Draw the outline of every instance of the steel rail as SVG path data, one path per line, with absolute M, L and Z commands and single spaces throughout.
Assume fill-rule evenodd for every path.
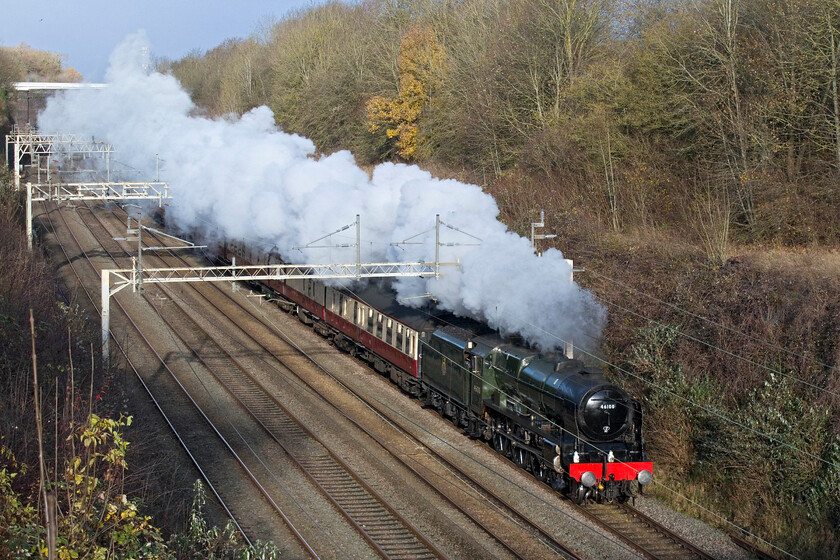
M 715 560 L 712 556 L 691 544 L 680 536 L 626 504 L 575 504 L 570 501 L 571 505 L 584 516 L 609 532 L 648 559 L 657 560 L 680 558 L 695 560 Z M 610 520 L 610 517 L 620 516 L 619 521 Z
M 189 457 L 192 462 L 227 514 L 249 546 L 254 547 L 252 542 L 212 483 L 203 469 L 170 419 L 163 410 L 160 404 L 132 362 L 122 344 L 117 340 L 117 345 L 126 362 L 131 368 L 156 407 Z M 56 241 L 79 284 L 95 311 L 99 314 L 101 310 L 97 308 L 97 303 L 86 286 L 72 259 L 68 254 L 66 248 L 57 235 L 50 211 L 45 208 L 45 213 L 54 233 Z M 64 222 L 68 232 L 77 244 L 86 261 L 95 269 L 86 253 L 59 210 L 59 214 Z M 133 324 L 131 319 L 119 303 L 117 304 L 120 309 Z M 145 339 L 138 330 L 138 334 Z
M 497 507 L 505 509 L 507 513 L 515 518 L 515 522 L 523 523 L 529 527 L 530 532 L 549 547 L 567 558 L 580 558 L 573 550 L 556 540 L 535 522 L 531 521 L 506 499 L 490 489 L 475 478 L 463 472 L 439 453 L 430 449 L 400 427 L 401 432 L 435 458 L 446 468 L 456 471 L 493 501 Z M 439 488 L 437 484 L 421 472 L 416 466 L 409 464 L 411 458 L 395 452 L 393 448 L 318 392 L 312 385 L 289 368 L 292 375 L 326 402 L 347 420 L 374 440 L 383 449 L 409 468 L 442 498 L 461 511 L 511 553 L 519 558 L 519 553 L 510 545 L 494 534 L 494 528 L 488 526 L 475 515 L 464 508 Z M 251 311 L 237 303 L 232 303 L 276 335 L 281 337 L 312 364 L 342 386 L 358 400 L 381 416 L 386 417 L 374 404 L 349 388 L 311 357 L 294 344 L 277 333 L 271 325 L 267 325 L 263 319 L 255 315 Z M 281 363 L 286 361 L 275 352 L 264 346 L 242 327 L 237 325 L 240 331 L 262 349 Z M 205 296 L 207 303 L 223 314 L 222 310 Z M 172 257 L 184 262 L 183 257 L 173 253 Z M 258 381 L 252 378 L 253 383 L 261 387 Z M 214 283 L 213 288 L 219 289 Z M 274 368 L 278 373 L 284 373 Z
M 622 504 L 618 504 L 618 507 L 630 515 L 636 517 L 646 524 L 654 528 L 676 542 L 679 547 L 686 549 L 700 559 L 710 559 L 714 558 L 701 549 L 672 531 L 654 519 L 643 513 L 634 506 L 627 503 Z
M 190 323 L 188 328 L 173 324 L 172 320 L 159 313 L 159 317 L 165 322 L 172 332 L 191 350 L 193 354 L 224 388 L 275 441 L 298 467 L 313 483 L 326 498 L 330 501 L 373 548 L 384 558 L 400 557 L 405 558 L 406 545 L 396 548 L 394 544 L 384 542 L 386 536 L 390 541 L 397 537 L 395 529 L 387 534 L 374 535 L 373 530 L 364 526 L 373 525 L 369 520 L 365 522 L 359 521 L 359 512 L 352 513 L 352 505 L 336 496 L 336 492 L 328 490 L 322 476 L 318 476 L 291 450 L 278 437 L 243 399 L 242 391 L 237 392 L 231 385 L 234 380 L 229 378 L 226 382 L 222 374 L 205 360 L 200 351 L 196 350 L 196 343 L 187 339 L 186 333 L 202 333 L 206 338 L 201 342 L 208 342 L 214 345 L 217 351 L 224 354 L 252 384 L 256 382 L 239 362 L 203 328 L 193 319 L 184 307 L 162 286 L 157 287 L 166 294 L 179 310 L 182 316 Z M 385 511 L 398 523 L 407 529 L 408 533 L 430 553 L 418 553 L 411 557 L 447 559 L 446 555 L 441 551 L 370 486 L 344 461 L 318 437 L 299 421 L 275 399 L 263 391 L 264 397 L 271 400 L 272 407 L 281 410 L 312 439 L 322 445 L 333 461 L 339 464 L 345 473 L 374 500 L 382 505 Z M 94 217 L 104 229 L 108 229 L 94 212 Z M 342 486 L 346 487 L 349 483 L 345 482 Z
M 207 350 L 198 351 L 194 342 L 187 340 L 185 333 L 190 331 L 181 329 L 167 318 L 162 317 L 179 339 L 190 348 L 194 356 L 225 388 L 266 432 L 287 454 L 296 465 L 383 558 L 393 558 L 399 553 L 401 557 L 405 557 L 405 550 L 401 548 L 396 550 L 391 545 L 382 542 L 382 536 L 375 535 L 365 526 L 371 523 L 358 519 L 359 514 L 352 511 L 356 505 L 330 491 L 327 486 L 341 486 L 345 491 L 348 487 L 347 483 L 337 483 L 333 472 L 333 480 L 326 480 L 324 475 L 314 473 L 312 467 L 306 464 L 310 458 L 301 458 L 265 423 L 269 421 L 255 410 L 257 403 L 248 404 L 246 400 L 258 399 L 260 395 L 245 395 L 246 388 L 236 388 L 230 384 L 239 380 L 233 379 L 224 380 L 218 370 L 210 365 L 202 356 Z M 363 488 L 365 492 L 382 505 L 386 511 L 407 528 L 409 533 L 427 548 L 436 559 L 448 557 L 435 546 L 416 528 L 367 483 L 323 441 L 276 399 L 266 392 L 239 361 L 190 316 L 186 309 L 174 298 L 169 299 L 191 323 L 191 333 L 205 335 L 205 341 L 215 345 L 217 350 L 226 356 L 227 360 L 238 368 L 243 376 L 257 387 L 264 399 L 283 414 L 312 440 L 323 446 L 330 458 L 338 464 L 349 477 Z M 428 558 L 426 554 L 416 554 L 411 557 Z M 389 532 L 389 537 L 398 537 L 394 532 Z M 294 429 L 293 425 L 286 429 Z
M 274 501 L 269 494 L 232 448 L 230 444 L 222 435 L 189 394 L 163 359 L 157 352 L 127 311 L 121 304 L 117 302 L 119 308 L 131 324 L 137 333 L 153 353 L 170 376 L 178 385 L 189 400 L 217 435 L 258 489 L 272 505 L 287 525 L 289 529 L 306 551 L 314 558 L 318 558 L 319 556 L 291 521 Z M 204 470 L 198 464 L 196 458 L 186 446 L 180 435 L 176 433 L 176 435 L 208 484 L 239 531 L 252 549 L 256 549 L 241 524 L 224 501 Z M 86 261 L 91 267 L 95 274 L 99 272 L 84 250 L 82 245 L 65 220 L 65 226 L 67 230 L 78 246 Z M 116 258 L 102 245 L 103 249 L 111 260 L 116 262 Z M 77 276 L 83 286 L 81 276 Z M 59 210 L 59 215 L 64 219 L 63 215 Z M 96 239 L 101 245 L 102 239 Z M 171 425 L 168 417 L 166 422 Z M 85 292 L 90 295 L 85 287 Z M 98 310 L 94 302 L 94 308 Z M 144 382 L 144 387 L 148 388 Z
M 773 555 L 742 537 L 734 534 L 730 534 L 730 539 L 738 546 L 749 552 L 755 556 L 760 560 L 779 560 L 779 557 Z

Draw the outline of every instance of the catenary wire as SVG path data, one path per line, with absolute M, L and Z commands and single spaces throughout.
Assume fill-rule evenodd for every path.
M 776 443 L 794 450 L 835 468 L 837 465 L 786 443 L 776 440 L 770 436 L 751 429 L 725 416 L 710 410 L 702 405 L 691 400 L 676 394 L 652 382 L 612 364 L 601 358 L 578 348 L 589 356 L 606 364 L 625 374 L 640 380 L 645 383 L 655 387 L 672 395 L 677 398 L 702 409 L 711 414 L 717 416 L 725 421 L 757 434 L 761 437 L 765 437 Z M 713 512 L 709 511 L 709 513 L 719 518 L 728 524 L 777 549 L 796 559 L 794 555 L 775 546 L 747 530 L 729 521 L 722 516 Z M 566 343 L 561 338 L 535 325 L 530 325 L 563 343 Z M 658 485 L 677 495 L 683 496 L 680 493 L 656 481 Z M 683 497 L 689 502 L 695 504 L 698 508 L 705 509 L 701 505 L 697 504 L 687 497 Z M 595 449 L 604 455 L 604 451 Z M 357 298 L 361 299 L 358 295 L 354 294 Z M 420 310 L 430 316 L 426 311 Z M 556 426 L 562 430 L 563 428 Z
M 716 326 L 729 332 L 746 338 L 750 340 L 800 359 L 808 361 L 814 364 L 827 369 L 831 369 L 832 367 L 820 361 L 776 345 L 722 324 L 721 323 L 684 309 L 672 303 L 660 299 L 652 295 L 646 293 L 619 280 L 607 276 L 587 267 L 586 272 L 598 277 L 614 283 L 643 296 L 655 302 L 666 306 L 679 312 Z
M 730 521 L 723 516 L 717 513 L 712 511 L 677 491 L 658 481 L 655 481 L 657 485 L 682 498 L 713 516 L 720 519 L 728 525 L 745 534 L 747 534 L 759 541 L 783 553 L 792 558 L 798 558 L 797 556 L 776 546 L 757 535 L 753 533 L 749 530 Z M 522 403 L 530 412 L 544 420 L 561 431 L 580 439 L 594 448 L 596 452 L 607 456 L 606 452 L 598 448 L 591 442 L 580 436 L 569 431 L 546 417 L 538 411 L 527 405 L 527 403 Z M 535 325 L 531 324 L 531 326 L 535 327 L 564 344 L 566 342 L 556 335 L 545 330 Z M 579 349 L 588 355 L 621 371 L 625 371 L 596 356 L 581 349 Z M 637 472 L 639 471 L 626 462 L 615 458 L 614 462 L 622 464 L 634 471 Z M 490 383 L 491 387 L 508 397 L 513 397 L 501 388 Z M 459 364 L 453 364 L 454 366 L 467 372 L 473 377 L 475 374 Z M 435 317 L 426 311 L 421 309 L 424 314 L 437 320 L 442 320 L 442 322 L 447 322 L 439 317 Z M 349 289 L 347 290 L 358 299 L 364 301 L 358 294 Z M 422 343 L 424 347 L 429 349 L 435 352 L 439 352 L 426 343 Z M 482 382 L 489 383 L 486 379 L 482 379 Z M 814 457 L 824 462 L 831 464 L 817 457 Z M 700 404 L 692 403 L 703 408 Z M 632 376 L 629 372 L 625 372 Z M 642 379 L 643 381 L 647 382 L 646 380 Z M 778 442 L 784 444 L 783 442 Z M 803 451 L 803 453 L 808 453 Z
M 676 327 L 669 325 L 648 317 L 605 298 L 601 296 L 596 296 L 597 299 L 626 313 L 668 329 L 692 341 L 708 347 L 729 356 L 770 372 L 790 379 L 807 386 L 815 390 L 829 394 L 835 397 L 840 397 L 840 393 L 835 392 L 817 385 L 811 382 L 754 361 L 750 359 L 719 347 L 682 331 Z
M 431 430 L 408 417 L 398 409 L 394 408 L 388 403 L 371 394 L 370 398 L 380 405 L 414 426 L 428 436 L 449 448 L 477 466 L 494 474 L 552 509 L 588 531 L 595 532 L 595 530 L 567 512 L 559 509 L 531 491 L 503 474 L 493 470 L 485 464 L 470 456 L 462 449 L 443 439 Z M 283 335 L 288 343 L 302 353 L 306 354 L 282 328 L 266 315 L 252 302 L 251 304 L 259 313 L 275 330 Z M 361 400 L 363 405 L 367 407 L 375 414 L 391 425 L 390 420 L 368 404 Z M 616 545 L 623 548 L 632 554 L 638 554 L 618 541 Z M 326 367 L 321 365 L 314 357 L 309 358 L 325 371 L 329 371 Z M 303 389 L 311 391 L 308 387 L 302 385 Z M 294 384 L 299 385 L 298 381 L 290 380 Z M 335 380 L 344 385 L 341 380 Z M 355 392 L 349 389 L 354 396 Z

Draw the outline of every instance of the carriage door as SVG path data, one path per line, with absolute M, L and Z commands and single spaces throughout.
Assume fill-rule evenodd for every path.
M 476 355 L 472 355 L 469 362 L 470 378 L 470 400 L 469 404 L 471 411 L 478 415 L 483 414 L 483 400 L 482 396 L 483 384 L 482 377 L 483 365 L 483 361 L 482 357 Z

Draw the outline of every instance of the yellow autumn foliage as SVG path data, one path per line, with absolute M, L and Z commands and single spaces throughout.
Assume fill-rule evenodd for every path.
M 384 127 L 387 138 L 396 140 L 399 155 L 406 160 L 413 159 L 420 144 L 418 122 L 423 108 L 431 102 L 433 93 L 440 81 L 440 75 L 444 71 L 446 61 L 444 47 L 438 42 L 434 32 L 429 26 L 419 26 L 409 30 L 401 42 L 398 60 L 399 82 L 399 91 L 396 98 L 387 98 L 379 95 L 372 98 L 366 104 L 367 123 L 371 133 L 375 133 Z

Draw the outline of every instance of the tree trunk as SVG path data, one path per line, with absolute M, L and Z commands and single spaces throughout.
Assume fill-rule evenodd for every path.
M 838 171 L 840 171 L 840 94 L 838 94 L 838 37 L 829 15 L 827 15 L 830 43 L 831 84 L 832 98 L 833 99 L 834 121 L 835 154 Z
M 737 144 L 737 159 L 739 175 L 735 180 L 738 197 L 747 224 L 751 226 L 755 224 L 755 216 L 752 201 L 752 182 L 748 151 L 748 137 L 741 94 L 737 79 L 736 67 L 737 63 L 736 44 L 736 30 L 738 25 L 739 13 L 738 0 L 722 0 L 720 10 L 724 25 L 726 57 L 726 75 L 731 96 L 729 112 Z

